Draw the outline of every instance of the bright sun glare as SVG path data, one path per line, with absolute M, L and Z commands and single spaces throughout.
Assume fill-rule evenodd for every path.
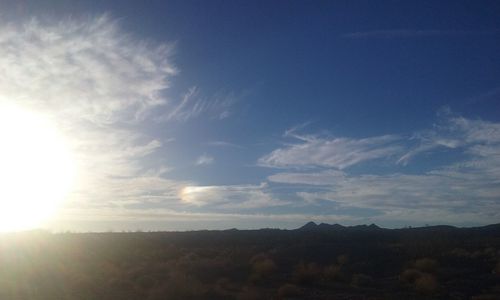
M 29 229 L 39 226 L 50 218 L 69 191 L 74 177 L 74 165 L 66 143 L 52 122 L 40 114 L 16 107 L 0 105 L 0 231 L 8 231 Z

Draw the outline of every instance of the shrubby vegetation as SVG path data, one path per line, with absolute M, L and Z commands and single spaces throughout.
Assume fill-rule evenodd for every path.
M 381 229 L 375 226 L 344 227 L 336 225 L 321 225 L 309 224 L 298 230 L 206 231 L 191 232 L 81 233 L 63 233 L 29 232 L 0 235 L 0 299 L 145 299 L 154 300 L 225 299 L 242 300 L 265 299 L 495 299 L 500 299 L 500 225 L 478 228 L 460 229 L 446 226 L 391 230 Z

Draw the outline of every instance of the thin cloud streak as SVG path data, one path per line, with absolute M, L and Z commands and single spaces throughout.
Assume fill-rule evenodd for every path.
M 463 36 L 483 36 L 496 35 L 500 33 L 500 31 L 496 30 L 488 31 L 464 30 L 425 30 L 403 29 L 392 29 L 388 30 L 382 30 L 362 31 L 343 34 L 342 37 L 346 38 L 355 39 L 368 39 L 373 38 L 386 39 L 409 38 L 439 37 L 446 36 L 452 37 L 454 36 L 458 37 Z
M 384 159 L 399 154 L 403 150 L 401 146 L 397 144 L 399 136 L 389 135 L 358 139 L 346 138 L 326 138 L 310 135 L 298 135 L 294 134 L 293 137 L 300 140 L 301 142 L 277 149 L 259 159 L 258 164 L 265 167 L 286 168 L 291 167 L 300 168 L 323 167 L 329 167 L 342 170 L 354 165 L 371 160 Z
M 474 96 L 469 98 L 467 102 L 469 104 L 476 104 L 482 102 L 495 101 L 499 101 L 500 99 L 500 86 L 498 86 L 493 88 Z
M 293 184 L 298 184 L 320 186 L 329 186 L 334 184 L 340 180 L 344 180 L 346 176 L 346 173 L 341 171 L 335 170 L 327 170 L 320 172 L 311 172 L 307 173 L 303 172 L 298 173 L 290 172 L 277 173 L 272 175 L 268 176 L 268 180 L 272 182 L 280 183 Z
M 187 92 L 182 95 L 181 100 L 177 103 L 172 103 L 169 110 L 165 113 L 154 118 L 158 122 L 164 122 L 173 121 L 184 122 L 202 116 L 207 116 L 212 119 L 222 120 L 228 117 L 232 114 L 232 108 L 239 99 L 234 93 L 225 93 L 219 92 L 211 97 L 202 96 L 199 87 L 194 86 L 189 88 Z
M 159 93 L 169 87 L 169 78 L 177 72 L 170 62 L 172 48 L 168 45 L 150 46 L 127 35 L 120 30 L 118 23 L 106 16 L 102 16 L 81 21 L 71 20 L 56 22 L 43 22 L 35 19 L 22 24 L 6 24 L 0 31 L 2 77 L 0 84 L 2 102 L 15 102 L 49 114 L 55 114 L 62 119 L 65 117 L 100 125 L 112 124 L 124 120 L 130 121 L 143 119 L 146 113 L 154 107 L 163 105 L 167 102 Z
M 447 221 L 456 224 L 466 222 L 476 223 L 495 222 L 500 218 L 500 204 L 498 200 L 500 193 L 500 124 L 481 120 L 471 120 L 458 116 L 448 115 L 432 129 L 416 135 L 421 144 L 410 150 L 396 162 L 400 163 L 404 160 L 405 164 L 410 163 L 410 159 L 423 153 L 432 154 L 440 147 L 447 149 L 459 150 L 464 154 L 464 158 L 445 166 L 439 167 L 417 174 L 394 173 L 390 174 L 351 174 L 347 171 L 339 171 L 334 168 L 321 171 L 314 170 L 307 172 L 285 172 L 273 174 L 267 178 L 271 182 L 293 185 L 309 185 L 308 191 L 297 192 L 297 196 L 310 204 L 319 201 L 331 201 L 342 207 L 372 209 L 380 211 L 379 220 L 417 221 L 426 220 L 437 222 Z
M 215 161 L 215 159 L 213 157 L 206 154 L 204 154 L 200 156 L 196 159 L 195 165 L 199 166 L 210 165 L 214 163 Z
M 191 205 L 202 206 L 210 206 L 211 209 L 239 210 L 243 209 L 269 207 L 276 206 L 282 206 L 290 203 L 275 198 L 267 189 L 267 183 L 263 183 L 259 185 L 232 185 L 210 186 L 187 186 L 183 188 L 180 194 L 180 197 L 184 203 Z
M 242 146 L 232 143 L 224 141 L 211 141 L 206 143 L 207 145 L 215 147 L 223 147 L 238 148 L 242 148 Z

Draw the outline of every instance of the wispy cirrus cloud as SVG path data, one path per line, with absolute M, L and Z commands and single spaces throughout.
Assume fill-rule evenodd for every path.
M 494 222 L 500 216 L 499 212 L 500 204 L 497 200 L 500 190 L 497 186 L 495 178 L 486 178 L 482 175 L 476 176 L 473 171 L 465 172 L 461 169 L 452 172 L 436 171 L 418 175 L 399 174 L 383 175 L 368 175 L 348 176 L 326 187 L 327 190 L 319 190 L 315 192 L 303 192 L 299 194 L 305 201 L 322 200 L 332 201 L 343 207 L 350 207 L 374 209 L 380 211 L 382 221 L 385 217 L 398 218 L 404 221 L 407 215 L 414 215 L 414 219 L 406 219 L 406 221 L 417 221 L 442 222 L 448 219 L 459 220 L 461 216 L 468 216 L 466 221 L 479 223 L 484 222 Z M 426 219 L 417 219 L 425 215 Z
M 500 33 L 500 31 L 496 30 L 487 31 L 473 30 L 428 30 L 406 29 L 390 29 L 386 30 L 380 30 L 362 31 L 347 33 L 342 35 L 343 38 L 360 39 L 378 38 L 385 39 L 410 38 L 437 37 L 444 36 L 451 36 L 449 37 L 458 36 L 456 37 L 463 36 L 490 35 L 495 35 Z
M 210 156 L 207 154 L 203 154 L 197 158 L 195 164 L 195 165 L 200 166 L 213 164 L 215 161 L 214 157 Z
M 399 154 L 404 149 L 398 143 L 400 137 L 393 135 L 388 135 L 357 139 L 351 138 L 335 138 L 323 137 L 312 135 L 300 135 L 294 134 L 293 137 L 299 140 L 299 142 L 275 150 L 259 159 L 258 162 L 260 166 L 281 168 L 292 167 L 300 168 L 317 167 L 327 167 L 339 169 L 344 169 L 362 162 L 390 157 Z
M 419 132 L 413 135 L 411 139 L 418 142 L 417 146 L 409 149 L 397 162 L 406 165 L 413 157 L 423 153 L 433 151 L 439 148 L 446 148 L 451 149 L 462 148 L 466 153 L 475 148 L 481 145 L 490 145 L 500 143 L 500 128 L 499 124 L 481 120 L 472 120 L 464 118 L 460 116 L 454 116 L 449 112 L 445 112 L 445 117 L 437 124 L 430 130 Z
M 232 185 L 210 186 L 187 186 L 182 189 L 180 196 L 184 203 L 199 206 L 210 206 L 211 208 L 215 208 L 233 210 L 237 210 L 253 208 L 258 208 L 284 205 L 289 203 L 275 198 L 271 194 L 267 189 L 267 183 L 263 183 L 259 185 Z
M 172 45 L 146 42 L 123 31 L 118 23 L 107 15 L 94 17 L 58 20 L 48 20 L 32 19 L 9 24 L 1 24 L 0 33 L 0 104 L 11 104 L 42 114 L 53 120 L 60 132 L 67 140 L 77 164 L 77 182 L 65 208 L 81 209 L 95 205 L 105 206 L 128 202 L 154 193 L 166 200 L 173 198 L 180 183 L 166 179 L 142 163 L 143 159 L 157 152 L 163 145 L 162 137 L 150 136 L 135 126 L 147 120 L 153 110 L 165 107 L 168 101 L 161 93 L 170 86 L 170 78 L 176 74 L 176 69 L 171 62 Z M 168 166 L 155 166 L 163 171 Z
M 268 180 L 272 182 L 280 183 L 295 184 L 312 185 L 323 186 L 333 185 L 340 180 L 345 180 L 346 174 L 345 172 L 337 170 L 327 170 L 319 172 L 286 172 L 278 173 L 268 176 Z
M 500 100 L 500 86 L 497 86 L 474 96 L 469 98 L 468 101 L 469 104 L 474 103 L 484 102 L 491 101 L 496 101 Z
M 370 220 L 379 221 L 397 220 L 399 222 L 417 222 L 422 219 L 431 222 L 445 222 L 458 224 L 473 223 L 496 222 L 500 216 L 500 203 L 497 199 L 500 195 L 500 124 L 477 119 L 473 120 L 449 113 L 440 115 L 441 119 L 432 129 L 415 134 L 406 143 L 399 141 L 406 149 L 406 153 L 393 163 L 409 164 L 414 156 L 425 154 L 430 155 L 440 149 L 449 149 L 462 152 L 462 157 L 447 165 L 432 168 L 417 174 L 405 174 L 405 169 L 387 174 L 368 173 L 350 174 L 348 169 L 340 171 L 333 166 L 324 170 L 314 169 L 315 163 L 311 163 L 309 170 L 283 172 L 274 174 L 268 177 L 269 181 L 293 186 L 304 185 L 310 186 L 296 194 L 309 204 L 319 201 L 331 201 L 342 207 L 372 209 L 380 211 L 380 215 Z
M 239 100 L 240 96 L 238 96 L 234 93 L 227 93 L 219 92 L 209 97 L 201 95 L 200 89 L 194 85 L 182 96 L 180 101 L 176 102 L 172 102 L 169 110 L 155 119 L 159 122 L 172 121 L 186 122 L 191 119 L 204 115 L 214 119 L 222 120 L 228 117 L 232 114 L 232 110 L 235 103 Z
M 85 18 L 56 21 L 31 20 L 14 24 L 7 24 L 0 29 L 0 103 L 13 104 L 42 114 L 53 120 L 67 140 L 74 155 L 78 169 L 77 182 L 57 218 L 67 220 L 94 220 L 101 215 L 106 219 L 137 219 L 166 210 L 171 215 L 183 215 L 182 211 L 189 210 L 195 202 L 205 207 L 224 210 L 234 213 L 240 209 L 282 205 L 283 203 L 271 196 L 264 185 L 216 186 L 199 187 L 196 182 L 168 179 L 169 165 L 151 163 L 152 159 L 171 139 L 145 132 L 142 125 L 152 121 L 159 114 L 165 117 L 165 121 L 185 121 L 205 114 L 208 118 L 224 119 L 232 113 L 232 106 L 241 97 L 233 93 L 219 93 L 210 97 L 201 97 L 198 87 L 191 88 L 179 102 L 165 98 L 164 91 L 169 88 L 171 78 L 176 74 L 176 69 L 171 62 L 172 46 L 144 41 L 123 31 L 119 23 L 107 16 Z M 197 159 L 197 165 L 206 165 L 214 163 L 214 157 L 204 154 Z M 228 143 L 216 143 L 215 146 L 228 146 Z M 187 218 L 197 213 L 184 214 Z
M 224 141 L 211 141 L 206 143 L 207 145 L 215 147 L 223 147 L 238 148 L 242 148 L 242 146 L 230 142 Z
M 151 108 L 166 104 L 166 100 L 161 95 L 161 91 L 168 87 L 170 77 L 177 72 L 170 61 L 172 47 L 166 44 L 150 45 L 122 32 L 117 22 L 105 15 L 81 20 L 68 19 L 56 22 L 32 19 L 21 24 L 5 24 L 0 31 L 2 78 L 0 82 L 1 93 L 0 98 L 1 102 L 16 102 L 51 114 L 99 125 L 111 124 L 125 120 L 140 120 Z

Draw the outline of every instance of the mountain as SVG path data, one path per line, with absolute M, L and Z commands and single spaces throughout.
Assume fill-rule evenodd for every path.
M 346 227 L 339 224 L 332 224 L 322 223 L 318 225 L 318 228 L 324 229 L 337 230 L 341 230 L 346 229 Z
M 352 230 L 357 231 L 363 230 L 361 231 L 372 230 L 378 230 L 383 229 L 378 226 L 374 224 L 368 225 L 343 226 L 339 224 L 335 224 L 321 223 L 319 225 L 312 221 L 295 230 L 304 231 L 354 231 Z
M 318 225 L 314 222 L 311 221 L 307 223 L 306 224 L 299 228 L 298 229 L 298 230 L 305 231 L 316 230 L 318 229 Z
M 487 234 L 500 234 L 500 224 L 494 224 L 476 227 L 458 227 L 447 225 L 439 225 L 393 229 L 382 228 L 374 224 L 366 225 L 342 226 L 344 225 L 336 224 L 320 223 L 319 225 L 312 221 L 294 230 L 296 231 L 305 232 L 325 232 L 323 233 L 333 232 L 345 234 L 358 233 L 370 233 L 383 232 L 391 235 L 396 234 L 416 234 L 420 233 L 453 234 L 463 235 L 470 234 L 478 234 L 482 235 Z

